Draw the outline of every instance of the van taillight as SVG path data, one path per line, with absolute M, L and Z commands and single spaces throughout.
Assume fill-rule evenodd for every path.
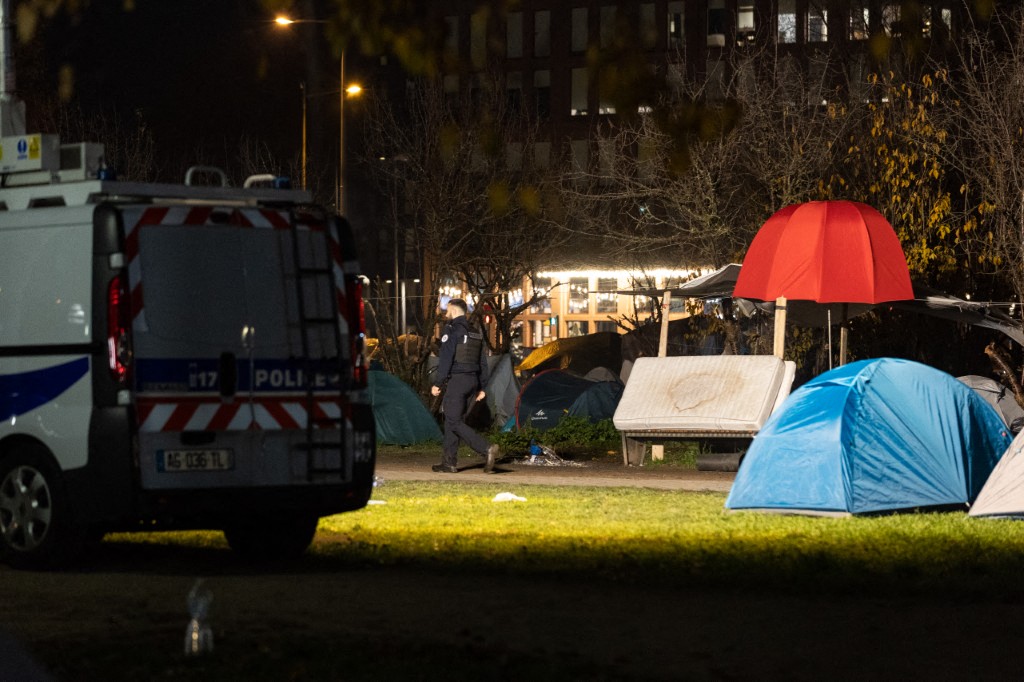
M 108 350 L 108 363 L 112 378 L 122 386 L 127 387 L 130 380 L 130 371 L 132 354 L 130 328 L 131 322 L 129 300 L 124 273 L 112 279 L 108 288 L 107 310 L 108 330 L 107 342 Z
M 361 279 L 356 276 L 346 276 L 347 304 L 348 308 L 346 315 L 350 331 L 350 355 L 352 363 L 353 388 L 366 388 L 368 384 L 368 370 L 364 353 L 366 327 L 365 320 L 365 308 L 363 298 L 363 285 Z

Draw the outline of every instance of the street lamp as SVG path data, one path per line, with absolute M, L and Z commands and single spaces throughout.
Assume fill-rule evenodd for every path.
M 362 88 L 357 84 L 345 85 L 345 50 L 342 50 L 340 57 L 339 78 L 339 155 L 338 166 L 337 205 L 339 214 L 344 215 L 344 148 L 344 127 L 345 122 L 344 107 L 346 95 L 356 96 L 362 92 Z M 287 27 L 293 24 L 304 23 L 315 23 L 324 24 L 329 22 L 325 20 L 309 19 L 292 19 L 284 15 L 279 15 L 274 18 L 274 23 L 282 27 Z M 305 134 L 306 118 L 306 96 L 305 87 L 303 84 L 303 139 L 302 158 L 303 186 L 305 189 L 306 179 L 306 138 Z

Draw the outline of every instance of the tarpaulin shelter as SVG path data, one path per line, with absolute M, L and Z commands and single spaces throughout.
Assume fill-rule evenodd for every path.
M 1024 331 L 1019 320 L 1012 318 L 996 306 L 982 301 L 965 300 L 939 291 L 912 280 L 913 299 L 888 302 L 885 306 L 902 311 L 932 316 L 956 322 L 995 330 L 1000 332 L 1024 347 Z M 672 291 L 673 297 L 682 296 L 732 296 L 742 267 L 732 264 L 712 273 L 714 288 L 684 290 L 687 285 L 697 282 L 696 280 Z M 800 302 L 789 301 L 787 305 L 789 321 L 802 326 L 821 325 L 823 307 L 812 303 L 801 307 Z M 758 308 L 770 313 L 774 312 L 776 302 L 772 300 L 757 304 Z M 866 304 L 861 308 L 852 305 L 847 313 L 852 317 L 858 312 L 872 307 Z M 837 312 L 841 313 L 840 304 L 836 304 Z
M 368 390 L 376 423 L 376 439 L 379 444 L 409 445 L 429 441 L 441 441 L 442 435 L 437 423 L 411 387 L 393 375 L 381 370 L 369 370 Z
M 755 437 L 742 462 L 725 505 L 730 509 L 756 509 L 808 514 L 843 515 L 972 503 L 1011 440 L 1008 429 L 994 409 L 972 390 L 945 372 L 907 360 L 885 358 L 855 362 L 820 375 L 791 394 Z
M 980 493 L 969 511 L 969 515 L 975 517 L 997 517 L 1024 518 L 1024 453 L 1024 432 L 1020 432 L 1015 438 L 985 483 Z
M 530 427 L 543 431 L 554 427 L 567 415 L 587 417 L 592 422 L 612 418 L 622 394 L 622 383 L 609 381 L 591 381 L 564 371 L 555 369 L 541 372 L 523 386 L 516 404 L 516 417 L 515 424 L 517 428 Z

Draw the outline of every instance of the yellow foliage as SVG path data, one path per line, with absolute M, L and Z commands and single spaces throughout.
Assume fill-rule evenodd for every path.
M 535 186 L 527 186 L 519 188 L 519 202 L 524 211 L 529 215 L 533 217 L 538 216 L 541 211 L 541 198 L 540 193 Z
M 510 211 L 511 195 L 507 184 L 502 181 L 498 181 L 491 184 L 488 188 L 488 204 L 491 211 L 495 216 L 504 216 Z

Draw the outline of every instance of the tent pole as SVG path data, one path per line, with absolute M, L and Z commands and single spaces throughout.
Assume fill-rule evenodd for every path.
M 786 297 L 781 296 L 776 299 L 775 316 L 774 343 L 773 354 L 784 360 L 785 331 L 786 321 Z
M 669 320 L 671 308 L 671 291 L 667 290 L 663 292 L 662 305 L 662 315 L 658 355 L 659 359 L 667 356 L 667 345 L 669 325 Z M 651 445 L 651 457 L 652 461 L 664 461 L 664 444 L 657 443 Z

